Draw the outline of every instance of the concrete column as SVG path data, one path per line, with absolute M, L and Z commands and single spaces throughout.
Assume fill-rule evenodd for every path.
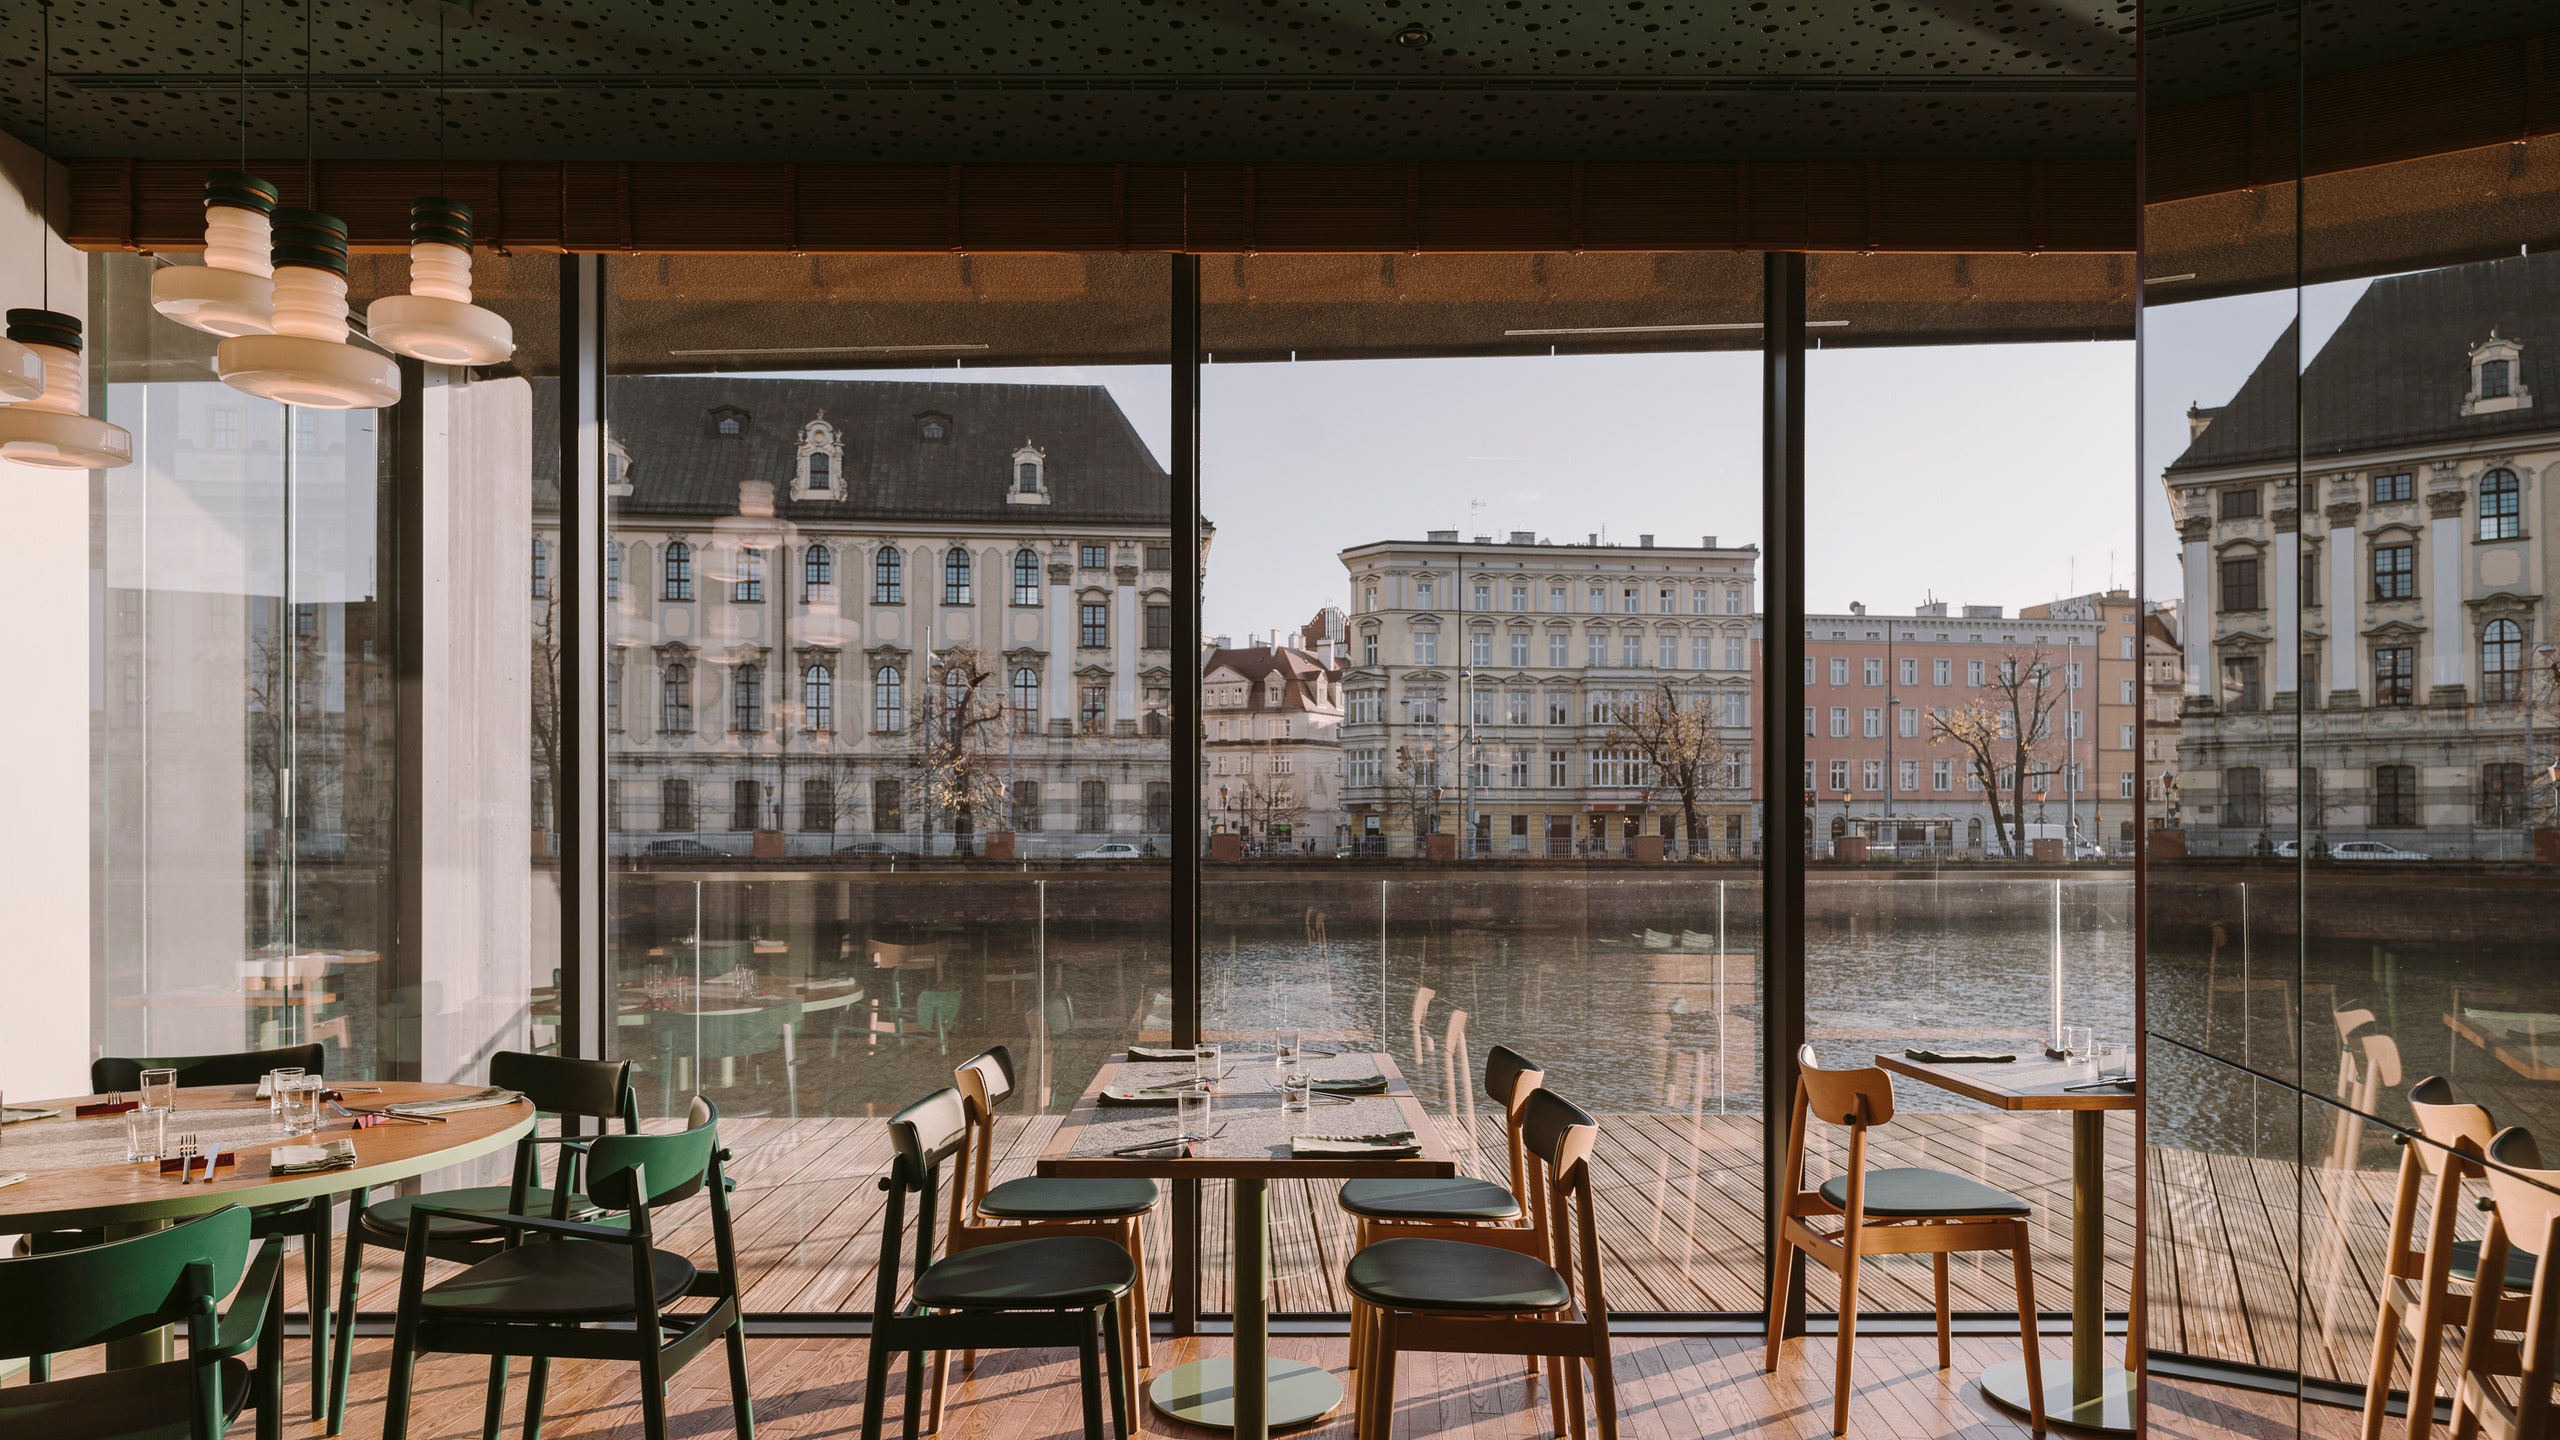
M 1116 731 L 1122 723 L 1135 724 L 1138 711 L 1138 660 L 1141 622 L 1137 586 L 1139 572 L 1135 566 L 1117 566 L 1112 604 L 1111 647 L 1113 674 L 1111 716 Z
M 2273 694 L 2295 693 L 2299 684 L 2300 624 L 2299 590 L 2300 576 L 2298 534 L 2279 530 L 2273 546 L 2274 592 L 2268 599 L 2274 621 Z
M 1056 561 L 1049 564 L 1048 607 L 1048 672 L 1044 677 L 1043 718 L 1051 723 L 1072 721 L 1076 597 L 1071 587 L 1072 571 L 1068 561 Z
M 2349 504 L 2330 507 L 2331 528 L 2326 553 L 2328 576 L 2328 682 L 2331 692 L 2361 695 L 2361 641 L 2359 635 L 2358 587 L 2365 561 L 2352 526 L 2358 507 Z
M 2198 699 L 2212 694 L 2213 657 L 2211 652 L 2212 612 L 2209 543 L 2211 521 L 2200 514 L 2182 520 L 2184 598 L 2181 618 L 2185 651 L 2184 694 Z
M 2462 619 L 2464 539 L 2464 492 L 2455 490 L 2429 494 L 2428 562 L 2424 605 L 2428 634 L 2424 643 L 2428 658 L 2428 679 L 2432 690 L 2464 686 L 2472 648 Z

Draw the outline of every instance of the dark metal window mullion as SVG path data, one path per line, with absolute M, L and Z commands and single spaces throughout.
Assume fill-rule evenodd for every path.
M 1781 1175 L 1793 1102 L 1797 1050 L 1805 1040 L 1804 885 L 1808 819 L 1801 803 L 1805 747 L 1800 714 L 1805 622 L 1805 257 L 1800 253 L 1768 253 L 1765 258 L 1762 398 L 1763 462 L 1763 640 L 1762 663 L 1763 804 L 1763 1038 L 1764 1256 L 1777 1253 L 1777 1214 L 1781 1193 L 1798 1178 Z M 1799 1254 L 1784 1278 L 1784 1334 L 1805 1334 L 1804 1263 Z
M 602 709 L 606 672 L 604 379 L 605 256 L 572 254 L 561 258 L 560 297 L 559 535 L 557 724 L 560 728 L 557 828 L 560 834 L 560 1053 L 586 1058 L 605 1058 L 609 1008 L 594 1002 L 606 989 L 604 946 L 608 824 L 604 811 L 608 763 Z
M 1174 589 L 1172 650 L 1175 672 L 1172 737 L 1171 894 L 1172 1042 L 1178 1047 L 1199 1042 L 1202 987 L 1199 921 L 1201 886 L 1202 728 L 1199 685 L 1203 560 L 1201 547 L 1200 422 L 1201 343 L 1199 261 L 1193 254 L 1171 256 L 1170 309 L 1172 536 Z M 1198 1332 L 1200 1303 L 1200 1182 L 1186 1179 L 1174 1185 L 1170 1285 L 1175 1335 Z

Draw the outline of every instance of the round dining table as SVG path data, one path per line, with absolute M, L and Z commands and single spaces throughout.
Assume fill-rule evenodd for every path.
M 151 1161 L 126 1161 L 126 1116 L 80 1117 L 77 1108 L 119 1098 L 95 1095 L 28 1101 L 10 1097 L 8 1114 L 50 1110 L 55 1114 L 0 1124 L 0 1180 L 22 1172 L 27 1178 L 0 1185 L 0 1234 L 102 1228 L 112 1237 L 140 1232 L 237 1204 L 268 1206 L 407 1180 L 509 1147 L 535 1126 L 535 1108 L 524 1101 L 454 1112 L 424 1123 L 395 1119 L 362 1128 L 355 1117 L 330 1113 L 315 1133 L 287 1138 L 253 1085 L 183 1088 L 165 1127 L 172 1154 L 183 1135 L 238 1158 L 207 1179 L 198 1165 L 186 1178 Z M 467 1096 L 482 1086 L 349 1081 L 340 1086 L 349 1111 Z M 352 1141 L 356 1159 L 352 1167 L 279 1175 L 270 1173 L 268 1153 L 279 1145 L 322 1145 L 341 1139 Z M 109 1346 L 110 1365 L 151 1363 L 165 1354 L 165 1340 L 147 1337 Z

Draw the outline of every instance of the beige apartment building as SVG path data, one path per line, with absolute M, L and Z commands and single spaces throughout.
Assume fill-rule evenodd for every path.
M 1634 854 L 1638 836 L 1661 838 L 1666 853 L 1742 857 L 1755 853 L 1760 832 L 1751 746 L 1757 661 L 1756 546 L 1661 545 L 1649 534 L 1632 543 L 1557 543 L 1527 531 L 1461 540 L 1458 531 L 1433 531 L 1420 541 L 1380 540 L 1341 551 L 1351 594 L 1341 731 L 1346 825 L 1362 852 L 1404 856 L 1428 849 L 1422 837 L 1448 834 L 1458 854 L 1562 857 Z M 1697 797 L 1698 833 L 1689 834 L 1681 799 L 1628 744 L 1623 717 L 1667 685 L 1677 704 L 1703 707 L 1712 718 L 1715 783 Z
M 1202 668 L 1205 777 L 1202 798 L 1210 835 L 1232 835 L 1257 854 L 1333 854 L 1348 843 L 1350 832 L 1342 802 L 1344 771 L 1340 732 L 1343 714 L 1342 663 L 1337 640 L 1344 616 L 1330 606 L 1283 645 L 1276 633 L 1236 647 L 1220 636 L 1212 642 Z

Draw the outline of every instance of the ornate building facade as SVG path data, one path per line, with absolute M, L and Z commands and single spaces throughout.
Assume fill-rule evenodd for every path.
M 2549 483 L 2560 434 L 2560 259 L 2535 255 L 2374 280 L 2306 368 L 2296 365 L 2297 333 L 2283 335 L 2226 407 L 2194 412 L 2194 441 L 2163 473 L 2183 547 L 2185 666 L 2178 763 L 2188 853 L 2252 853 L 2299 839 L 2309 846 L 2374 841 L 2433 858 L 2524 858 L 2535 812 L 2548 817 L 2551 728 L 2546 598 L 2553 593 Z
M 1112 840 L 1162 845 L 1170 825 L 1169 726 L 1172 708 L 1170 489 L 1165 473 L 1103 387 L 721 377 L 619 377 L 608 384 L 610 658 L 604 709 L 612 764 L 608 805 L 618 855 L 972 853 L 986 834 L 1010 830 L 1023 855 L 1070 855 Z M 538 646 L 551 634 L 558 478 L 538 473 L 532 595 Z M 536 396 L 538 424 L 554 423 L 557 405 Z M 537 435 L 535 456 L 557 454 Z
M 1237 835 L 1260 852 L 1332 855 L 1348 841 L 1349 829 L 1342 805 L 1344 762 L 1339 737 L 1343 713 L 1342 664 L 1334 639 L 1344 617 L 1330 608 L 1282 645 L 1277 635 L 1239 648 L 1214 642 L 1203 665 L 1204 799 L 1209 833 Z

